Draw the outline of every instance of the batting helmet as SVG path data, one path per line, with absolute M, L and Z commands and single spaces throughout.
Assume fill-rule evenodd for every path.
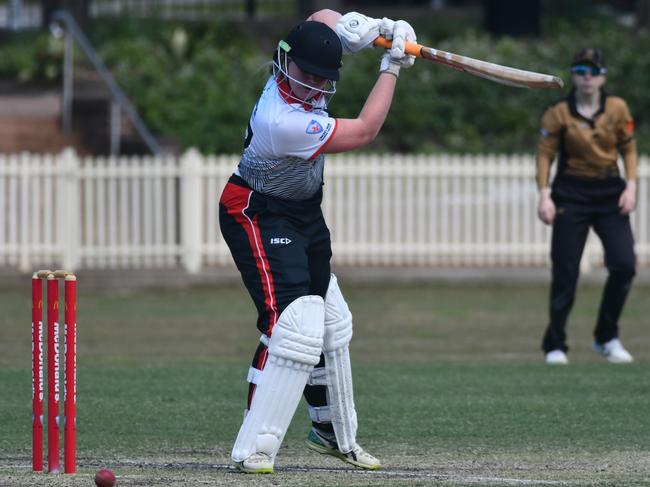
M 334 81 L 339 81 L 339 68 L 341 67 L 342 47 L 339 37 L 330 27 L 323 23 L 314 21 L 304 21 L 294 27 L 279 45 L 297 65 L 304 72 Z

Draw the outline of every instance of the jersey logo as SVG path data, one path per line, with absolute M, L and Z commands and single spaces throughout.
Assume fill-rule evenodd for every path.
M 287 245 L 291 243 L 293 241 L 289 238 L 285 237 L 271 237 L 270 240 L 270 244 L 273 245 Z
M 323 130 L 322 126 L 317 120 L 313 119 L 309 122 L 306 131 L 307 134 L 311 134 L 313 135 L 321 133 Z

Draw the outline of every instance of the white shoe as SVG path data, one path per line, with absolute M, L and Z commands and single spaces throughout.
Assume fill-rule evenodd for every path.
M 545 358 L 545 364 L 551 364 L 555 365 L 559 364 L 564 365 L 569 363 L 567 356 L 563 350 L 557 349 L 546 353 Z
M 623 346 L 621 342 L 618 338 L 615 338 L 603 344 L 594 342 L 592 347 L 594 351 L 607 358 L 608 361 L 612 363 L 629 363 L 633 362 L 633 357 Z
M 242 472 L 256 474 L 264 474 L 273 473 L 274 469 L 274 462 L 272 457 L 263 453 L 254 453 L 246 459 L 240 462 L 234 462 L 235 467 Z
M 381 464 L 379 460 L 372 455 L 363 450 L 357 443 L 353 450 L 344 454 L 339 450 L 335 440 L 330 440 L 319 434 L 312 428 L 305 442 L 309 448 L 319 453 L 333 456 L 340 459 L 345 462 L 360 468 L 372 470 L 376 470 L 381 468 Z

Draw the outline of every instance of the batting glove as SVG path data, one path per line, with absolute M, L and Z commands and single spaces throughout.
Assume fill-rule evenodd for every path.
M 411 25 L 407 22 L 403 20 L 393 21 L 384 17 L 380 25 L 379 34 L 392 42 L 392 46 L 390 50 L 390 54 L 394 61 L 399 63 L 401 68 L 409 68 L 415 63 L 415 56 L 411 55 L 405 55 L 406 42 L 416 42 L 416 35 Z
M 380 34 L 380 26 L 383 20 L 368 17 L 357 12 L 349 12 L 341 17 L 336 24 L 336 31 L 341 41 L 343 48 L 343 53 L 346 54 L 356 53 L 363 49 L 373 47 L 373 42 Z

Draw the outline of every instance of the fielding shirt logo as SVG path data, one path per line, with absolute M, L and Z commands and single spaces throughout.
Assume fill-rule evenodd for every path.
M 307 134 L 311 134 L 313 135 L 321 133 L 323 130 L 322 126 L 317 120 L 313 119 L 309 122 L 306 131 Z

